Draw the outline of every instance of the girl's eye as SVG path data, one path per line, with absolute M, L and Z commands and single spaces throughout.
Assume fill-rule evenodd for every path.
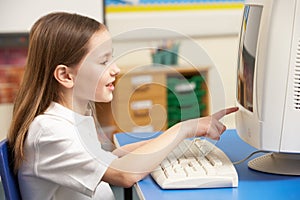
M 113 56 L 112 54 L 111 56 L 107 57 L 106 58 L 104 62 L 100 63 L 102 65 L 107 65 L 111 60 L 112 62 Z
M 106 61 L 99 64 L 103 65 L 107 65 L 108 63 L 108 61 Z

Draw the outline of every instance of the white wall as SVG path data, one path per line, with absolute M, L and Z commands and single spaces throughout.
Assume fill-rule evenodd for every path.
M 34 22 L 40 17 L 50 12 L 57 11 L 62 11 L 75 12 L 79 14 L 83 14 L 96 19 L 102 22 L 103 20 L 103 4 L 101 0 L 88 0 L 90 1 L 74 0 L 71 1 L 67 0 L 11 0 L 0 0 L 0 32 L 24 32 L 29 31 Z
M 235 79 L 236 70 L 238 39 L 238 35 L 233 35 L 232 36 L 209 38 L 204 38 L 197 40 L 206 51 L 213 61 L 216 67 L 216 71 L 212 72 L 210 78 L 210 87 L 212 91 L 217 95 L 212 98 L 212 103 L 217 105 L 212 105 L 213 107 L 212 112 L 216 111 L 225 106 L 226 107 L 235 106 L 236 84 L 236 77 Z M 229 128 L 235 128 L 234 115 L 229 115 L 222 120 L 227 126 Z M 221 75 L 222 86 L 220 86 L 220 83 L 213 80 L 215 72 Z

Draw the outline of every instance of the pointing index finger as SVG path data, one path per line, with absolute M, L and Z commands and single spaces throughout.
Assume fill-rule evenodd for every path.
M 230 114 L 237 111 L 238 109 L 238 107 L 230 107 L 232 108 L 227 108 L 219 111 L 213 114 L 212 117 L 213 117 L 218 120 L 219 120 L 226 115 Z

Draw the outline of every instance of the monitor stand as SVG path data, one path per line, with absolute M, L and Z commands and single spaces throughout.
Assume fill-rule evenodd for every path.
M 269 153 L 262 156 L 256 158 L 248 162 L 248 167 L 255 170 L 268 173 L 284 175 L 300 175 L 300 154 L 296 154 L 276 153 Z

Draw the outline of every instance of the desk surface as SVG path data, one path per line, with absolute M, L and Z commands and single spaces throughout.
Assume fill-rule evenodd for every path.
M 137 192 L 141 199 L 152 200 L 152 199 L 169 200 L 196 199 L 214 200 L 219 199 L 225 200 L 232 199 L 236 200 L 259 199 L 285 200 L 300 199 L 300 176 L 285 176 L 262 173 L 252 170 L 247 167 L 247 161 L 241 164 L 235 165 L 239 176 L 239 186 L 235 188 L 199 189 L 166 190 L 161 189 L 149 175 L 135 185 Z M 240 139 L 234 130 L 226 130 L 221 139 L 216 145 L 225 152 L 232 161 L 236 161 L 241 160 L 247 156 L 256 149 L 247 144 Z M 121 146 L 130 143 L 155 137 L 160 133 L 143 133 L 127 134 L 121 133 L 119 134 L 115 134 L 115 141 Z M 258 154 L 252 158 L 259 156 Z

